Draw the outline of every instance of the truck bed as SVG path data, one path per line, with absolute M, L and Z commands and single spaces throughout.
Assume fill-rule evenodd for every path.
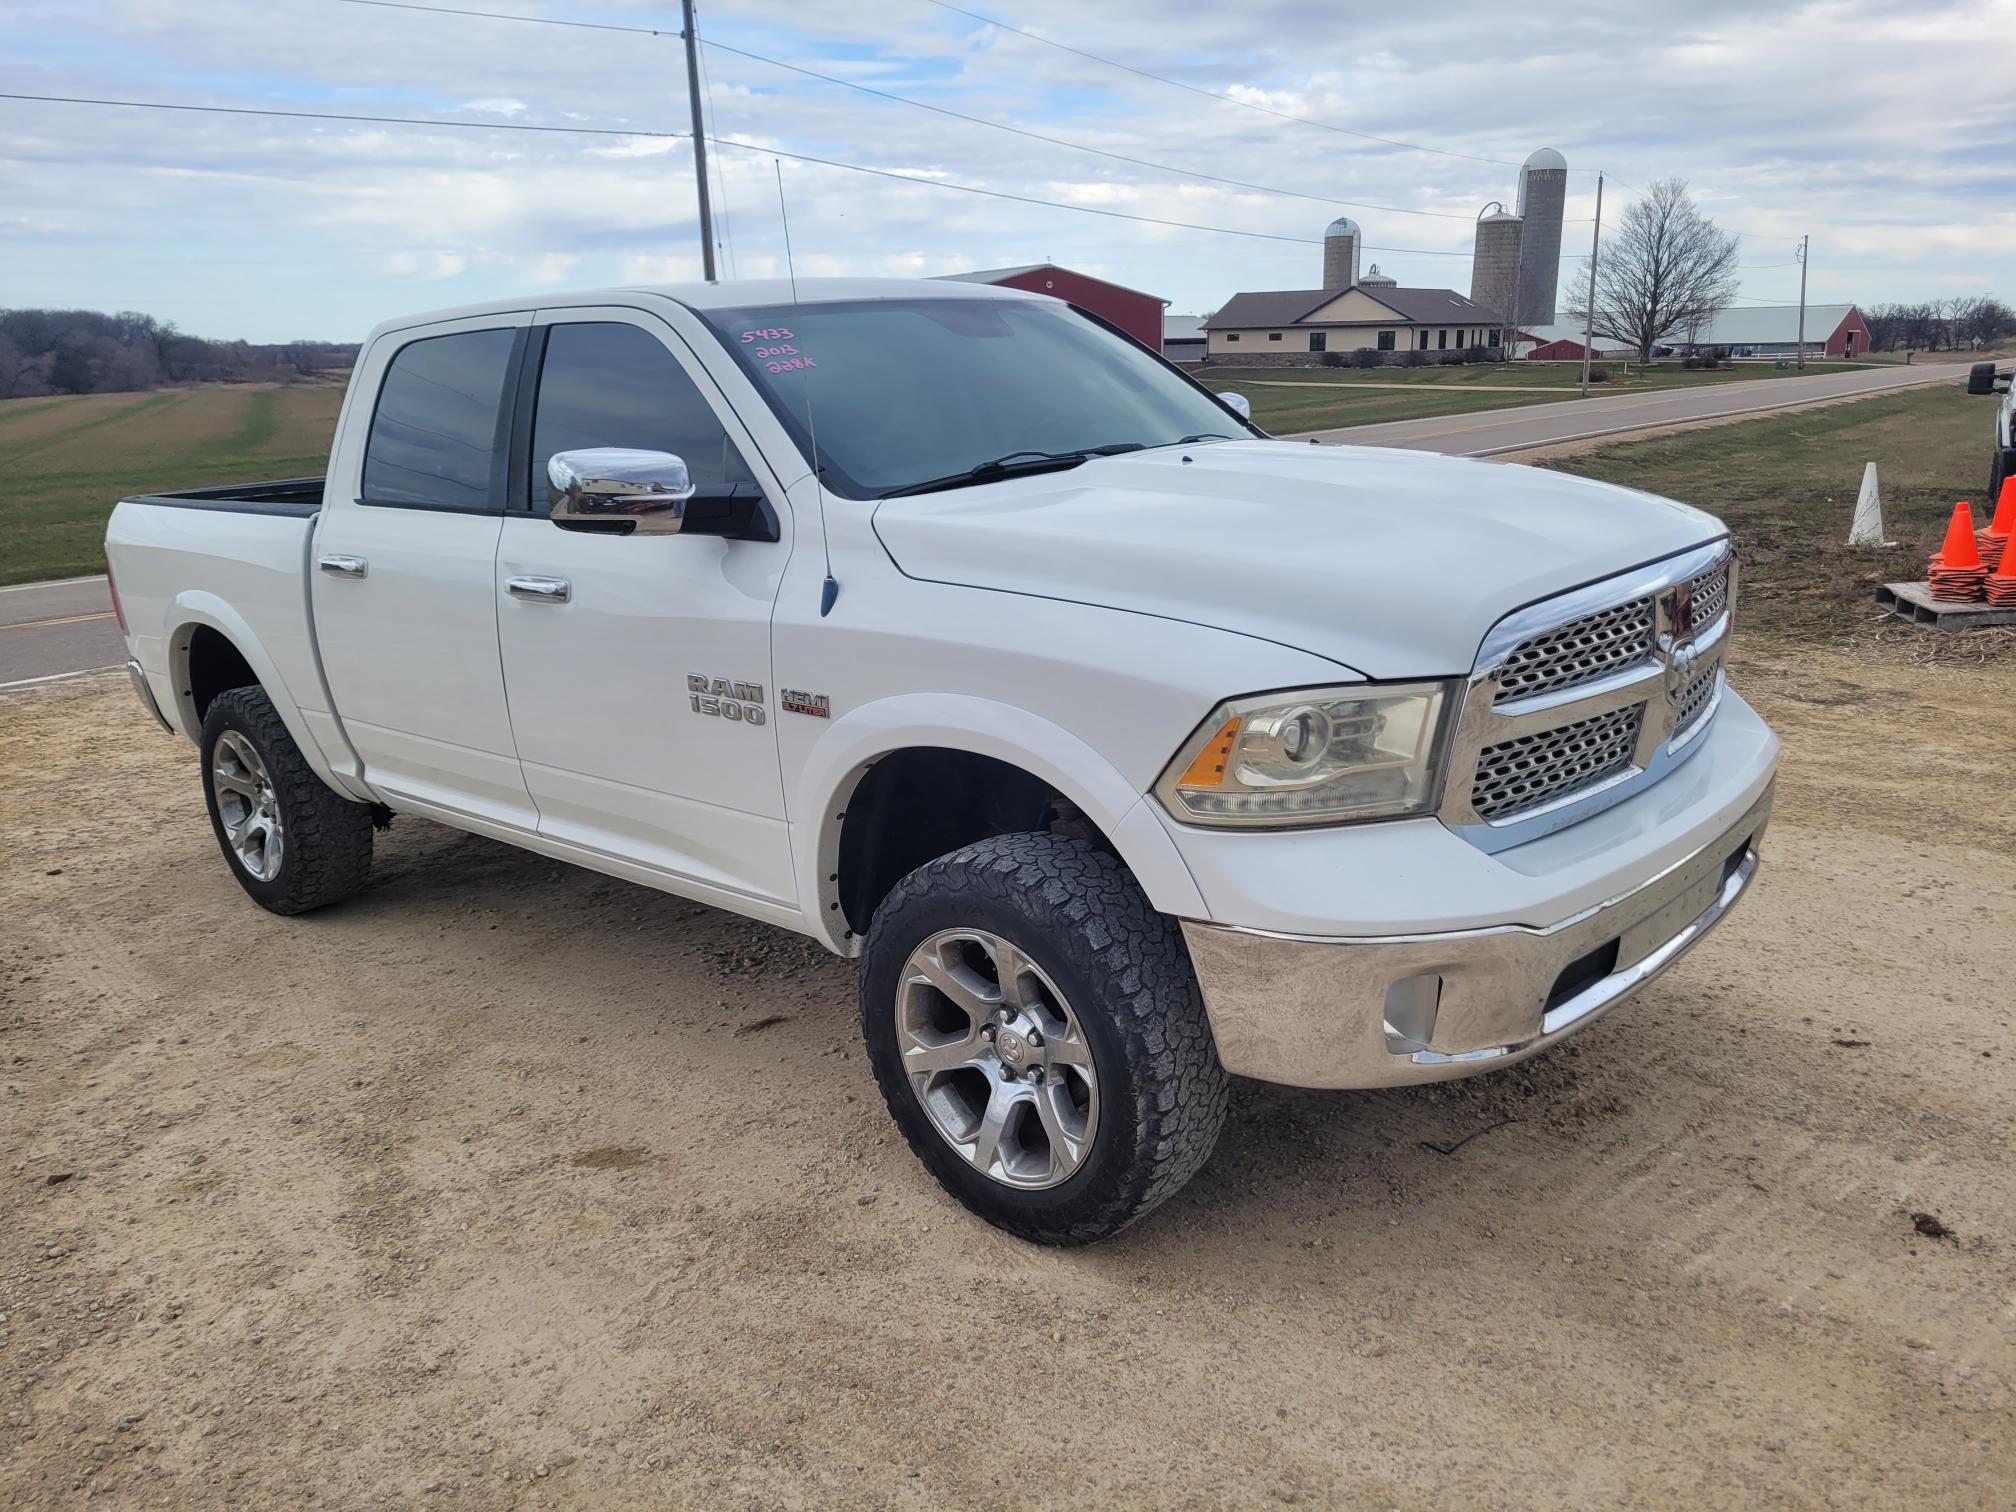
M 307 518 L 321 509 L 325 479 L 319 476 L 131 495 L 121 502 L 177 508 L 214 510 Z

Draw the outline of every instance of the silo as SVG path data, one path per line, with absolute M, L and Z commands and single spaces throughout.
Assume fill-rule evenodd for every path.
M 1534 151 L 1520 170 L 1517 209 L 1524 222 L 1520 248 L 1520 281 L 1517 313 L 1522 325 L 1545 325 L 1555 322 L 1567 170 L 1563 156 L 1549 147 Z
M 1323 288 L 1327 290 L 1346 288 L 1358 284 L 1361 238 L 1360 229 L 1356 222 L 1346 217 L 1339 217 L 1326 228 L 1323 244 Z
M 1482 215 L 1477 222 L 1469 297 L 1474 303 L 1494 313 L 1502 325 L 1537 324 L 1516 307 L 1524 222 L 1520 216 L 1504 211 L 1502 204 L 1496 212 Z
M 1359 282 L 1360 286 L 1366 288 L 1397 288 L 1397 280 L 1380 272 L 1378 265 L 1375 262 Z

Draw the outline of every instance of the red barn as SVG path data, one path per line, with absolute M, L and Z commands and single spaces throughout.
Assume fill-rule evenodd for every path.
M 1154 351 L 1162 351 L 1163 313 L 1167 300 L 1048 263 L 944 275 L 949 280 L 983 283 L 1050 295 L 1099 316 Z

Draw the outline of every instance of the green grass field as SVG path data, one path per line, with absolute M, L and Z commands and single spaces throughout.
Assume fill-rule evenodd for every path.
M 1580 390 L 1580 364 L 1506 362 L 1410 368 L 1389 366 L 1367 369 L 1346 367 L 1258 368 L 1215 364 L 1195 371 L 1202 381 L 1222 376 L 1245 382 L 1358 384 L 1379 386 L 1398 385 L 1438 387 L 1510 387 L 1554 390 L 1557 399 L 1563 390 Z M 1810 361 L 1804 373 L 1789 365 L 1783 370 L 1768 362 L 1748 362 L 1710 370 L 1686 370 L 1676 361 L 1658 362 L 1643 370 L 1628 371 L 1619 361 L 1594 364 L 1608 372 L 1607 387 L 1674 388 L 1729 382 L 1821 375 L 1870 367 L 1872 362 Z
M 1879 582 L 1923 579 L 1927 556 L 1941 540 L 1956 499 L 1974 501 L 1978 525 L 1982 524 L 1990 435 L 1986 404 L 1951 385 L 1621 443 L 1542 465 L 1683 500 L 1716 514 L 1731 526 L 1742 560 L 1740 621 L 1745 630 L 1797 641 L 1837 642 L 1875 621 L 1874 590 Z M 1887 534 L 1899 544 L 1891 550 L 1851 549 L 1844 544 L 1865 465 L 1876 461 L 1883 493 Z
M 347 374 L 284 386 L 213 384 L 148 392 L 0 401 L 0 585 L 100 571 L 105 520 L 117 498 L 134 492 L 319 474 L 323 472 Z
M 1249 398 L 1256 422 L 1277 435 L 1579 399 L 1580 368 L 1572 364 L 1483 363 L 1417 368 L 1245 368 L 1215 365 L 1192 371 L 1197 380 L 1215 391 L 1236 391 Z M 1800 376 L 1795 369 L 1755 363 L 1728 369 L 1686 371 L 1676 364 L 1658 364 L 1628 378 L 1621 364 L 1605 364 L 1612 377 L 1591 393 L 1635 392 L 1746 380 Z M 1845 371 L 1867 365 L 1837 362 L 1808 366 L 1807 375 Z

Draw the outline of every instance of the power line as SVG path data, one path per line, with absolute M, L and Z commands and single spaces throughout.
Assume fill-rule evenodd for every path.
M 1243 180 L 1146 159 L 1049 134 L 910 97 L 704 37 L 701 46 L 897 104 L 1071 150 L 1157 171 L 1247 190 L 1295 198 L 1321 204 L 1381 212 L 1468 221 L 1474 218 L 1467 214 L 1405 208 L 1322 195 Z M 657 36 L 679 35 L 646 28 L 571 22 L 542 17 L 409 3 L 405 0 L 337 0 L 342 3 L 542 25 L 579 26 Z
M 546 126 L 513 122 L 467 121 L 346 113 L 221 106 L 0 92 L 0 99 L 179 112 L 483 130 L 498 130 L 609 137 L 636 137 L 689 141 L 692 133 L 638 128 L 603 128 L 579 126 Z M 717 146 L 880 177 L 906 183 L 1143 224 L 1304 245 L 1320 245 L 1316 239 L 1178 221 L 1047 199 L 937 178 L 930 178 L 711 135 L 708 140 Z M 1425 249 L 1371 248 L 1376 250 L 1430 255 L 1468 256 Z
M 1039 35 L 944 0 L 926 0 L 934 6 L 1079 57 L 1165 85 L 1286 120 L 1385 145 L 1496 166 L 1519 168 L 1522 164 L 1400 140 L 1286 112 L 1155 73 Z
M 1137 166 L 1243 189 L 1301 199 L 1323 204 L 1393 213 L 1470 221 L 1474 218 L 1467 214 L 1410 209 L 1309 193 L 1232 178 L 1145 159 L 1042 133 L 1001 121 L 976 116 L 828 74 L 709 39 L 702 39 L 704 46 L 903 105 L 1061 147 Z
M 690 133 L 632 128 L 603 128 L 486 121 L 464 121 L 436 118 L 418 118 L 367 114 L 225 106 L 0 92 L 0 98 L 42 103 L 54 103 L 215 114 L 483 130 L 505 130 L 551 134 L 688 139 Z
M 602 31 L 677 38 L 681 35 L 680 31 L 607 23 L 584 22 L 453 7 L 407 3 L 403 0 L 340 0 L 346 3 L 417 12 L 455 15 Z

